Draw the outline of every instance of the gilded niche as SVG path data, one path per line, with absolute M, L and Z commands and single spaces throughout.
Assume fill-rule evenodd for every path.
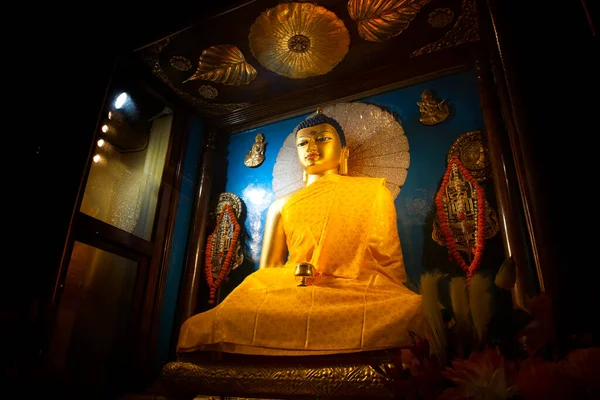
M 342 20 L 332 12 L 321 6 L 306 2 L 292 2 L 280 4 L 263 12 L 255 21 L 251 27 L 249 35 L 249 42 L 252 53 L 263 66 L 271 71 L 283 76 L 296 79 L 326 74 L 344 59 L 348 51 L 350 40 L 349 33 Z
M 348 10 L 351 18 L 357 22 L 359 35 L 365 40 L 373 42 L 383 42 L 402 33 L 416 16 L 423 6 L 427 4 L 431 0 L 350 0 L 348 3 Z
M 190 78 L 186 79 L 183 83 L 195 80 L 206 80 L 233 86 L 238 86 L 247 84 L 256 78 L 257 74 L 256 69 L 246 61 L 241 51 L 235 46 L 227 44 L 212 46 L 202 52 L 197 70 Z

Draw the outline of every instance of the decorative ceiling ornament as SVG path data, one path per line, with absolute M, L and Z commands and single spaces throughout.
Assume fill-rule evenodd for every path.
M 428 21 L 431 27 L 438 28 L 442 28 L 450 24 L 454 18 L 454 13 L 451 9 L 447 8 L 437 8 L 429 14 Z
M 192 65 L 190 60 L 183 56 L 172 56 L 169 62 L 171 66 L 176 69 L 180 71 L 186 71 L 192 68 Z
M 429 126 L 438 124 L 446 120 L 449 115 L 449 107 L 445 100 L 439 101 L 436 100 L 431 90 L 425 89 L 421 95 L 421 101 L 416 102 L 419 108 L 420 114 L 419 120 L 425 125 Z
M 255 138 L 255 140 L 251 148 L 246 155 L 244 160 L 244 164 L 249 167 L 256 167 L 260 165 L 265 159 L 265 149 L 266 143 L 264 140 L 264 134 L 258 133 Z
M 222 116 L 251 105 L 247 102 L 239 103 L 220 103 L 222 104 L 208 102 L 204 100 L 191 95 L 191 94 L 183 91 L 175 85 L 171 81 L 162 67 L 159 56 L 162 51 L 170 42 L 171 38 L 169 37 L 146 48 L 141 51 L 141 56 L 153 74 L 175 93 L 197 109 L 201 115 L 216 116 Z
M 484 192 L 475 179 L 461 162 L 457 155 L 450 159 L 440 188 L 435 198 L 436 212 L 433 225 L 432 238 L 439 244 L 448 248 L 450 260 L 456 262 L 467 275 L 468 281 L 480 267 L 485 247 L 485 240 L 494 236 L 499 230 L 499 221 L 496 213 L 490 206 L 485 198 Z M 461 253 L 465 253 L 467 257 L 466 261 Z
M 463 0 L 461 4 L 461 12 L 451 29 L 447 31 L 443 37 L 436 41 L 426 45 L 418 49 L 411 53 L 411 57 L 419 56 L 444 49 L 456 46 L 461 44 L 480 40 L 476 6 L 474 0 Z
M 201 96 L 205 98 L 212 99 L 216 98 L 218 95 L 218 90 L 212 86 L 208 85 L 202 85 L 198 90 L 198 92 Z
M 207 80 L 227 85 L 236 86 L 244 85 L 249 83 L 256 78 L 257 72 L 255 68 L 246 61 L 241 51 L 235 46 L 227 44 L 212 46 L 202 52 L 199 62 L 198 68 L 192 76 L 181 83 L 184 83 L 195 80 Z
M 266 68 L 280 75 L 290 78 L 297 79 L 326 74 L 342 61 L 348 52 L 350 40 L 349 33 L 342 20 L 332 12 L 321 6 L 306 2 L 292 2 L 280 4 L 263 12 L 255 21 L 251 27 L 249 37 L 251 51 L 258 61 Z
M 409 25 L 423 6 L 427 4 L 431 0 L 350 0 L 347 7 L 351 18 L 357 22 L 359 35 L 365 40 L 373 42 L 383 42 L 402 33 Z
M 456 156 L 475 179 L 481 183 L 491 178 L 491 167 L 488 147 L 484 140 L 483 132 L 479 130 L 464 133 L 458 137 L 451 146 L 448 152 L 447 157 L 448 162 Z
M 205 253 L 205 272 L 207 283 L 210 289 L 209 303 L 214 304 L 216 300 L 216 292 L 222 282 L 228 280 L 228 274 L 243 262 L 243 254 L 239 237 L 241 231 L 241 227 L 238 221 L 242 210 L 242 201 L 235 194 L 227 192 L 220 194 L 217 205 L 216 210 L 218 217 L 214 231 L 208 236 Z
M 323 113 L 337 120 L 344 131 L 349 150 L 348 169 L 348 176 L 377 177 L 386 178 L 386 184 L 395 199 L 398 195 L 407 177 L 410 160 L 408 140 L 401 125 L 392 114 L 375 105 L 358 102 L 351 103 L 339 103 L 323 107 Z M 298 160 L 294 134 L 292 132 L 284 142 L 278 154 L 273 170 L 273 178 L 272 185 L 276 198 L 304 187 L 303 176 L 303 171 Z

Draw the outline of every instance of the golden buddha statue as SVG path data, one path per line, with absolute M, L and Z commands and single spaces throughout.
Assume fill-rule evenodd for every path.
M 408 346 L 411 342 L 409 331 L 422 335 L 424 324 L 421 309 L 421 296 L 405 288 L 406 275 L 397 227 L 396 212 L 392 196 L 383 178 L 353 177 L 345 176 L 349 151 L 342 128 L 336 120 L 318 112 L 295 127 L 298 159 L 304 171 L 305 187 L 274 201 L 267 215 L 259 269 L 251 274 L 218 305 L 210 310 L 190 317 L 182 326 L 176 350 L 181 354 L 200 350 L 214 350 L 234 353 L 264 355 L 311 355 L 358 352 Z M 310 280 L 298 285 L 297 266 L 310 263 Z

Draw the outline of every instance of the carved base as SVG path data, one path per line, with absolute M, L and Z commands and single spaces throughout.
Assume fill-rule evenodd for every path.
M 313 362 L 300 361 L 291 356 L 282 361 L 279 357 L 274 361 L 257 358 L 254 363 L 240 362 L 229 360 L 193 362 L 189 361 L 174 361 L 165 365 L 161 372 L 162 384 L 170 396 L 193 399 L 196 395 L 211 396 L 231 396 L 287 399 L 308 398 L 331 399 L 390 399 L 394 397 L 389 388 L 391 383 L 385 372 L 389 360 L 384 359 L 356 362 L 327 361 L 316 356 Z

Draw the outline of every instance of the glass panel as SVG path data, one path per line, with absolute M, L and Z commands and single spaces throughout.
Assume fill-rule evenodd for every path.
M 87 182 L 80 210 L 84 213 L 147 240 L 151 239 L 159 189 L 171 132 L 172 118 L 172 111 L 143 91 L 127 90 L 113 90 L 105 114 L 93 161 Z
M 79 242 L 75 242 L 68 268 L 66 281 L 58 309 L 55 331 L 50 348 L 50 358 L 57 370 L 66 374 L 69 381 L 84 387 L 107 388 L 116 383 L 128 361 L 127 329 L 130 316 L 138 263 L 128 259 Z

